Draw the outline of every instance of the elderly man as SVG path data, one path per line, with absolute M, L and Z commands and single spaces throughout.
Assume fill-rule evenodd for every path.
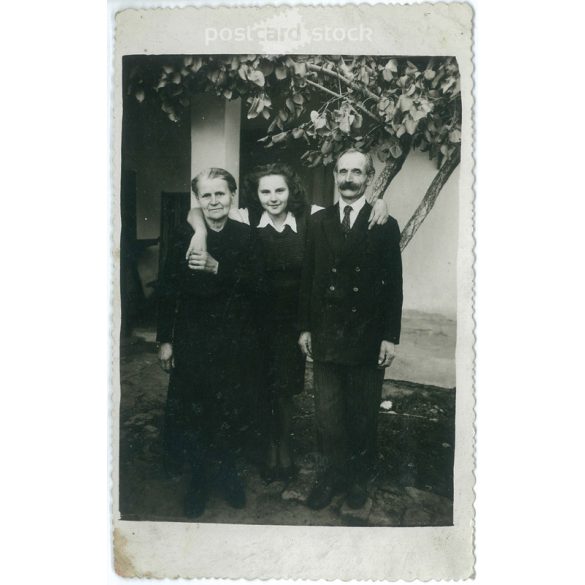
M 346 503 L 353 508 L 361 508 L 368 499 L 366 485 L 375 457 L 378 413 L 385 368 L 391 364 L 400 335 L 402 303 L 402 269 L 399 243 L 400 233 L 396 220 L 391 217 L 385 225 L 377 225 L 368 231 L 368 218 L 372 209 L 365 199 L 365 191 L 374 174 L 371 156 L 357 149 L 350 149 L 339 155 L 333 174 L 340 197 L 338 203 L 313 215 L 310 224 L 300 297 L 300 349 L 314 360 L 314 374 L 316 419 L 319 441 L 325 464 L 321 470 L 307 500 L 307 505 L 314 510 L 326 507 L 337 492 L 346 491 Z

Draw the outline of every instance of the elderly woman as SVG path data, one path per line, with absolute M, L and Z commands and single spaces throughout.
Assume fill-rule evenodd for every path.
M 234 448 L 239 439 L 238 432 L 246 422 L 242 418 L 246 396 L 242 377 L 243 363 L 246 358 L 241 340 L 244 333 L 248 337 L 251 330 L 248 286 L 255 281 L 254 251 L 250 227 L 227 218 L 237 189 L 233 175 L 222 169 L 209 167 L 192 180 L 192 188 L 202 211 L 207 231 L 207 251 L 191 254 L 188 266 L 184 253 L 194 232 L 187 224 L 177 235 L 161 277 L 158 326 L 159 358 L 162 368 L 170 372 L 165 431 L 165 461 L 168 472 L 175 475 L 181 473 L 185 459 L 190 466 L 191 478 L 185 501 L 185 513 L 190 517 L 200 516 L 205 509 L 212 463 L 217 463 L 216 478 L 226 500 L 234 507 L 242 507 L 246 504 L 244 487 L 236 471 Z
M 290 480 L 296 472 L 291 447 L 293 396 L 303 391 L 305 359 L 297 344 L 299 332 L 297 321 L 299 290 L 309 215 L 322 208 L 309 205 L 303 185 L 296 173 L 287 164 L 273 163 L 256 168 L 246 179 L 245 190 L 248 209 L 232 210 L 232 217 L 255 228 L 256 235 L 261 245 L 268 291 L 265 301 L 256 316 L 256 324 L 261 334 L 264 381 L 264 396 L 268 414 L 264 423 L 267 445 L 263 476 L 267 483 L 277 479 Z M 192 241 L 188 254 L 197 247 L 202 247 L 201 236 L 206 230 L 198 210 L 192 208 L 188 219 L 196 233 L 197 239 Z M 386 222 L 388 216 L 384 202 L 378 200 L 370 218 L 370 225 Z

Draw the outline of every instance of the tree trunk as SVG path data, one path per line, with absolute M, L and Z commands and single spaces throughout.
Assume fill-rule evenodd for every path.
M 442 189 L 454 170 L 459 165 L 461 157 L 460 146 L 447 161 L 442 166 L 434 178 L 423 199 L 403 230 L 401 235 L 400 248 L 404 250 L 434 205 L 437 198 Z
M 406 143 L 401 145 L 403 151 L 400 157 L 396 159 L 392 157 L 385 165 L 381 172 L 376 179 L 372 188 L 369 198 L 369 203 L 373 204 L 378 198 L 382 197 L 395 176 L 399 173 L 410 151 L 410 140 Z

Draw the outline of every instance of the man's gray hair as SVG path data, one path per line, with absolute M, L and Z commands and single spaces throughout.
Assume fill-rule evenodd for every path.
M 373 159 L 370 153 L 355 147 L 352 147 L 347 149 L 340 153 L 336 160 L 334 170 L 337 171 L 339 159 L 346 154 L 355 153 L 362 154 L 366 160 L 366 173 L 369 177 L 375 174 L 375 170 L 374 166 Z

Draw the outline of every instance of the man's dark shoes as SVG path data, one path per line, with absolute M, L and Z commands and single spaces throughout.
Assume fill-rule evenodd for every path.
M 293 481 L 298 475 L 298 469 L 293 463 L 287 467 L 281 467 L 279 475 L 280 479 L 286 483 Z
M 326 475 L 316 480 L 307 499 L 306 503 L 309 508 L 313 510 L 319 510 L 324 508 L 330 504 L 334 495 L 339 492 L 339 484 L 333 480 L 332 476 Z
M 196 518 L 202 515 L 205 510 L 208 494 L 206 485 L 200 481 L 192 481 L 185 496 L 184 507 L 184 512 L 187 517 L 192 518 Z
M 276 481 L 279 477 L 279 470 L 277 466 L 271 466 L 265 465 L 261 470 L 260 474 L 262 479 L 266 485 L 268 485 Z
M 231 507 L 239 509 L 244 508 L 246 504 L 246 496 L 244 486 L 241 480 L 235 471 L 226 475 L 221 485 L 221 490 L 226 501 Z
M 355 482 L 351 484 L 347 492 L 346 497 L 346 502 L 349 507 L 353 509 L 358 509 L 362 508 L 365 504 L 367 500 L 368 496 L 366 488 L 364 484 Z

